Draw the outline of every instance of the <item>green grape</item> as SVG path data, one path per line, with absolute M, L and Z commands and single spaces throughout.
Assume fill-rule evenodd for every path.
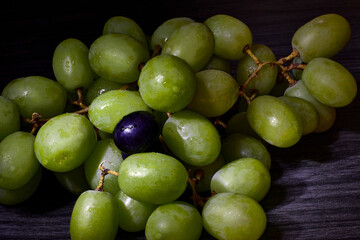
M 219 134 L 217 130 L 211 122 L 200 114 L 188 110 L 184 110 L 171 115 L 164 125 L 162 130 L 163 138 L 167 146 L 170 150 L 173 153 L 180 159 L 186 163 L 195 166 L 202 166 L 210 164 L 216 160 L 221 150 L 221 143 Z
M 0 144 L 0 188 L 11 190 L 19 188 L 25 185 L 35 174 L 37 170 L 40 166 L 34 152 L 34 141 L 35 137 L 31 134 L 26 132 L 18 131 L 7 136 Z
M 211 181 L 211 192 L 215 191 L 217 193 L 226 192 L 230 192 L 242 194 L 252 198 L 258 202 L 262 200 L 268 192 L 270 188 L 271 183 L 271 179 L 270 174 L 268 169 L 263 162 L 253 158 L 241 158 L 228 163 L 215 173 Z
M 32 76 L 28 77 L 15 79 L 8 83 L 3 90 L 2 95 L 3 96 L 16 102 L 19 108 L 21 116 L 25 118 L 31 118 L 32 114 L 35 112 L 39 113 L 42 117 L 46 118 L 50 118 L 57 115 L 63 113 L 66 103 L 66 92 L 62 86 L 57 82 L 47 78 L 39 76 Z
M 303 131 L 302 135 L 305 135 L 310 133 L 316 130 L 318 125 L 319 118 L 318 113 L 314 106 L 308 101 L 301 98 L 295 97 L 285 96 L 281 96 L 283 97 L 279 97 L 279 99 L 292 107 L 298 114 L 303 124 Z
M 93 71 L 90 66 L 88 57 L 89 49 L 84 43 L 77 39 L 70 38 L 61 42 L 56 48 L 53 55 L 52 64 L 54 74 L 57 80 L 67 91 L 72 92 L 79 88 L 83 88 L 85 89 L 92 83 L 95 76 Z
M 167 155 L 159 153 L 139 153 L 131 155 L 124 160 L 120 166 L 119 171 L 118 182 L 121 190 L 130 197 L 142 202 L 145 202 L 155 204 L 164 204 L 175 200 L 180 197 L 186 188 L 187 182 L 187 172 L 183 165 L 176 159 Z
M 213 176 L 221 167 L 225 165 L 225 163 L 224 159 L 220 153 L 218 157 L 213 163 L 203 166 L 197 166 L 185 165 L 187 168 L 191 170 L 190 172 L 190 176 L 191 178 L 195 178 L 200 177 L 200 178 L 199 182 L 195 185 L 195 188 L 197 192 L 205 192 L 210 191 L 210 183 Z
M 300 54 L 300 58 L 306 63 L 310 62 L 312 59 L 320 57 L 327 57 L 329 58 L 333 56 L 343 49 L 348 42 L 350 38 L 351 32 L 351 28 L 347 20 L 343 17 L 337 14 L 326 14 L 318 17 L 312 20 L 305 24 L 297 30 L 293 36 L 292 41 L 292 47 L 297 50 Z
M 196 81 L 194 72 L 188 64 L 178 57 L 170 55 L 160 55 L 153 58 L 145 65 L 146 66 L 142 69 L 138 83 L 141 96 L 145 103 L 153 109 L 162 112 L 171 112 L 171 113 L 179 111 L 187 106 L 193 98 L 196 90 Z
M 255 240 L 260 238 L 266 227 L 266 221 L 267 223 L 266 215 L 261 205 L 254 200 L 244 195 L 233 193 L 218 193 L 207 201 L 203 209 L 202 214 L 203 223 L 205 230 L 217 239 L 223 240 L 228 239 L 238 239 Z
M 269 169 L 271 165 L 271 158 L 269 153 L 265 146 L 257 139 L 246 134 L 238 133 L 234 133 L 225 138 L 222 144 L 222 148 L 221 152 L 226 162 L 230 162 L 238 159 L 247 157 L 250 158 L 254 158 L 260 161 Z
M 85 99 L 86 104 L 90 105 L 95 98 L 102 94 L 111 90 L 114 90 L 119 89 L 127 84 L 123 83 L 119 83 L 107 80 L 102 78 L 98 78 L 89 86 L 86 92 Z
M 140 95 L 138 91 L 116 90 L 111 90 L 95 98 L 89 107 L 88 116 L 93 125 L 102 131 L 108 133 L 112 133 L 117 123 L 126 115 L 133 112 L 138 111 L 151 111 L 151 109 L 145 104 Z
M 41 181 L 42 173 L 42 167 L 39 167 L 35 174 L 26 184 L 19 188 L 11 190 L 0 188 L 0 204 L 7 205 L 15 205 L 25 201 L 31 197 L 37 189 Z
M 177 29 L 166 42 L 162 50 L 162 54 L 170 54 L 178 57 L 182 59 L 188 63 L 192 68 L 196 72 L 200 71 L 207 63 L 210 59 L 213 54 L 214 48 L 214 37 L 212 33 L 204 24 L 195 22 L 186 24 Z
M 52 118 L 46 122 L 39 130 L 35 139 L 34 148 L 36 156 L 40 163 L 46 168 L 52 171 L 59 172 L 68 172 L 78 167 L 88 158 L 92 151 L 97 140 L 97 137 L 93 126 L 87 118 L 81 115 L 74 113 L 65 113 Z
M 103 35 L 95 40 L 90 47 L 89 54 L 89 58 L 90 64 L 95 73 L 101 77 L 108 80 L 121 83 L 129 83 L 137 81 L 140 73 L 138 68 L 141 63 L 146 63 L 149 58 L 149 53 L 146 46 L 133 38 L 121 33 L 108 33 L 110 34 Z
M 292 69 L 292 73 L 295 79 L 297 80 L 301 80 L 302 78 L 302 74 L 303 70 L 299 69 Z M 294 63 L 292 64 L 301 64 L 303 63 L 300 57 L 295 57 L 292 62 Z
M 109 169 L 113 171 L 117 171 L 123 159 L 121 152 L 116 146 L 112 138 L 106 138 L 96 143 L 94 148 L 89 158 L 85 161 L 84 166 L 86 179 L 92 189 L 94 189 L 98 186 L 101 174 L 101 171 L 99 170 L 99 166 L 103 161 L 103 168 Z M 111 174 L 105 175 L 104 181 L 103 190 L 109 192 L 115 196 L 118 193 L 119 189 L 117 177 Z
M 205 20 L 204 24 L 214 33 L 215 43 L 214 54 L 224 59 L 233 60 L 238 60 L 246 55 L 243 51 L 244 47 L 248 45 L 251 47 L 253 39 L 252 38 L 252 34 L 248 26 L 241 21 L 231 16 L 227 15 L 215 15 Z
M 103 34 L 114 33 L 120 33 L 125 34 L 137 40 L 146 46 L 148 45 L 147 40 L 147 38 L 145 34 L 139 25 L 133 20 L 127 17 L 123 16 L 114 16 L 107 20 L 104 26 L 103 30 Z
M 118 228 L 118 212 L 116 200 L 110 193 L 98 191 L 88 190 L 80 195 L 75 204 L 72 213 L 70 223 L 70 235 L 72 240 L 102 240 L 115 239 Z
M 277 77 L 278 73 L 278 69 L 276 66 L 272 66 L 268 64 L 263 67 L 258 73 L 256 77 L 251 80 L 247 85 L 245 89 L 248 94 L 252 88 L 258 90 L 258 95 L 265 95 L 270 93 L 276 82 Z M 251 74 L 256 70 L 258 66 L 255 62 L 250 56 L 247 55 L 240 59 L 237 65 L 237 80 L 239 85 L 243 85 L 248 79 Z M 275 62 L 276 58 L 274 54 L 270 48 L 264 45 L 260 44 L 256 44 L 251 47 L 251 50 L 256 57 L 262 62 Z
M 20 113 L 17 106 L 15 102 L 6 98 L 0 95 L 0 142 L 7 136 L 15 132 L 20 130 Z
M 249 123 L 247 119 L 247 113 L 245 112 L 240 112 L 235 114 L 227 121 L 225 132 L 226 130 L 226 136 L 228 136 L 234 133 L 242 133 L 247 134 L 251 136 L 256 138 L 261 139 L 257 133 L 253 130 Z
M 228 60 L 223 59 L 215 55 L 213 55 L 203 69 L 204 70 L 212 69 L 219 70 L 223 71 L 231 75 L 232 73 L 232 69 L 231 62 Z
M 272 145 L 283 148 L 289 147 L 297 143 L 300 139 L 302 135 L 302 123 L 300 118 L 292 108 L 275 97 L 267 95 L 263 95 L 254 99 L 249 106 L 247 113 L 247 117 L 250 125 L 257 133 L 260 136 L 266 141 Z
M 202 230 L 202 219 L 200 214 L 196 208 L 188 203 L 181 201 L 176 201 L 165 205 L 159 206 L 150 216 L 146 225 L 145 231 L 145 235 L 147 240 L 166 240 L 170 239 L 175 240 L 180 240 L 184 239 L 189 240 L 196 240 L 200 238 Z
M 117 203 L 119 214 L 119 227 L 124 230 L 128 232 L 136 232 L 144 230 L 148 219 L 152 212 L 156 209 L 157 205 L 152 204 L 138 201 L 130 197 L 120 190 L 115 197 Z
M 192 101 L 187 107 L 189 109 L 193 111 L 201 114 L 206 117 L 214 117 L 222 115 L 228 111 L 234 104 L 238 98 L 239 94 L 238 86 L 236 80 L 229 74 L 225 72 L 218 70 L 204 70 L 196 73 L 196 90 L 195 95 Z
M 276 83 L 270 92 L 269 95 L 277 97 L 283 96 L 285 91 L 289 86 L 289 82 L 286 79 L 282 79 L 276 82 Z
M 320 102 L 326 105 L 333 107 L 343 107 L 349 104 L 353 101 L 356 96 L 357 92 L 357 86 L 356 81 L 350 72 L 344 67 L 340 64 L 330 59 L 326 58 L 317 58 L 310 61 L 303 72 L 302 76 L 302 80 L 304 85 L 315 98 Z
M 84 192 L 91 189 L 85 177 L 84 164 L 83 164 L 78 167 L 68 172 L 54 172 L 54 174 L 56 178 L 63 187 L 75 195 L 79 195 Z
M 286 90 L 284 94 L 285 96 L 289 96 L 301 98 L 308 101 L 314 106 L 318 113 L 319 120 L 318 121 L 318 126 L 315 130 L 314 132 L 322 132 L 326 131 L 331 128 L 331 127 L 334 123 L 336 118 L 336 112 L 335 108 L 327 106 L 321 103 L 314 98 L 310 93 L 307 88 L 303 85 L 302 80 L 299 80 L 294 86 L 290 87 Z
M 189 23 L 193 23 L 195 21 L 191 19 L 186 17 L 178 17 L 176 18 L 172 18 L 166 21 L 159 26 L 154 32 L 151 38 L 151 46 L 152 50 L 155 50 L 157 45 L 163 48 L 166 42 L 176 30 L 180 28 L 180 27 Z

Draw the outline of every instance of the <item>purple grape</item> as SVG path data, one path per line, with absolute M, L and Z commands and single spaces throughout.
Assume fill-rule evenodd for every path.
M 134 153 L 143 152 L 147 150 L 158 138 L 160 134 L 160 128 L 159 124 L 151 113 L 144 111 L 137 111 L 129 114 L 123 117 L 116 126 L 114 130 L 114 141 L 117 147 L 123 152 L 130 154 Z

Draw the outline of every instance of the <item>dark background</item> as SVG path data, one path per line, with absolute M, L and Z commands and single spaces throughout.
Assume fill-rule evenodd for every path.
M 58 43 L 69 37 L 77 38 L 89 46 L 101 34 L 104 23 L 112 16 L 121 15 L 134 19 L 149 36 L 163 22 L 169 18 L 186 16 L 201 22 L 215 14 L 228 14 L 237 18 L 247 24 L 252 31 L 255 43 L 261 43 L 270 47 L 278 58 L 288 55 L 291 51 L 291 40 L 293 33 L 302 25 L 321 14 L 337 13 L 348 19 L 352 28 L 352 38 L 343 51 L 334 57 L 352 73 L 359 84 L 360 76 L 360 8 L 357 0 L 285 1 L 227 1 L 201 0 L 197 1 L 155 2 L 119 1 L 115 4 L 111 2 L 71 2 L 57 1 L 40 4 L 16 2 L 2 6 L 0 16 L 0 77 L 1 89 L 12 79 L 25 76 L 40 75 L 54 79 L 51 66 L 53 52 Z M 272 184 L 268 195 L 261 203 L 267 213 L 268 225 L 262 239 L 360 239 L 360 104 L 358 96 L 350 106 L 338 109 L 336 124 L 328 132 L 304 136 L 296 146 L 285 149 L 269 148 L 272 158 Z M 28 201 L 13 207 L 0 206 L 0 239 L 68 239 L 70 217 L 76 198 L 61 187 L 52 174 L 46 170 L 40 187 Z M 129 235 L 119 231 L 118 239 L 143 239 L 143 233 Z M 211 239 L 207 235 L 203 239 Z

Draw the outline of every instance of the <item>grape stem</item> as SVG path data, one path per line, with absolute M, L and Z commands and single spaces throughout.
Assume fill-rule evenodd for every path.
M 118 176 L 118 172 L 108 169 L 103 167 L 103 165 L 105 162 L 106 161 L 102 161 L 99 166 L 99 170 L 101 171 L 101 175 L 100 178 L 99 183 L 95 190 L 98 191 L 104 191 L 103 186 L 104 188 L 105 177 L 107 174 L 111 174 L 115 176 Z
M 190 186 L 192 190 L 192 196 L 193 204 L 195 207 L 199 206 L 203 207 L 205 204 L 205 199 L 198 194 L 195 187 L 203 177 L 204 176 L 204 172 L 201 170 L 197 169 L 195 172 L 195 176 L 196 177 L 192 178 L 190 176 L 191 169 L 189 169 L 187 173 L 188 173 L 188 177 L 187 181 Z
M 32 131 L 31 129 L 30 134 L 34 135 L 37 129 L 40 127 L 50 119 L 42 119 L 42 116 L 38 113 L 34 112 L 31 119 L 24 118 L 24 121 L 29 123 L 33 124 Z
M 121 87 L 119 90 L 127 90 L 132 87 L 136 87 L 138 85 L 137 80 L 136 82 L 130 83 Z
M 258 93 L 256 89 L 252 89 L 250 90 L 251 96 L 249 97 L 245 91 L 246 86 L 250 83 L 252 79 L 256 78 L 261 69 L 265 66 L 268 65 L 273 66 L 271 67 L 278 66 L 280 69 L 280 73 L 289 83 L 289 87 L 290 87 L 296 84 L 296 80 L 295 80 L 289 76 L 288 71 L 292 70 L 293 69 L 305 69 L 306 65 L 304 64 L 294 64 L 292 63 L 288 66 L 284 66 L 284 64 L 293 59 L 300 56 L 298 51 L 294 48 L 291 54 L 276 61 L 261 62 L 254 54 L 251 50 L 249 45 L 246 45 L 243 50 L 248 56 L 252 58 L 255 63 L 256 63 L 257 67 L 249 76 L 247 80 L 244 84 L 239 86 L 239 95 L 243 97 L 247 102 L 249 105 L 254 98 L 255 98 L 257 93 Z
M 160 45 L 156 45 L 155 48 L 155 49 L 151 57 L 152 58 L 153 58 L 160 54 L 162 50 L 161 46 Z

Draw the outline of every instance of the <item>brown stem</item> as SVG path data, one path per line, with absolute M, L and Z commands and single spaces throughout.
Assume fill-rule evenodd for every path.
M 166 113 L 168 117 L 171 117 L 172 114 L 169 112 Z
M 290 75 L 286 72 L 288 71 L 287 68 L 282 65 L 277 65 L 280 67 L 281 71 L 281 73 L 284 77 L 289 83 L 289 87 L 294 86 L 296 84 L 296 80 L 295 80 L 289 76 Z
M 160 54 L 162 49 L 160 45 L 156 45 L 155 48 L 155 49 L 151 57 L 152 58 L 153 58 Z
M 105 161 L 101 162 L 99 166 L 99 170 L 101 171 L 101 175 L 100 178 L 99 183 L 95 190 L 98 191 L 104 191 L 103 189 L 105 180 L 105 176 L 108 174 L 112 174 L 113 175 L 118 176 L 118 172 L 105 168 L 102 166 L 104 162 Z
M 141 62 L 138 66 L 138 70 L 141 72 L 141 71 L 145 65 L 145 63 Z
M 74 112 L 75 113 L 80 114 L 84 114 L 88 112 L 89 111 L 89 107 L 86 107 L 82 109 Z
M 261 62 L 252 52 L 249 46 L 250 45 L 246 45 L 243 50 L 243 51 L 249 55 L 254 61 L 258 66 L 259 64 L 260 66 Z
M 214 123 L 215 126 L 222 126 L 220 127 L 226 128 L 227 127 L 226 123 L 222 122 L 220 119 L 220 117 L 217 117 Z
M 190 170 L 189 168 L 188 173 L 188 177 L 187 181 L 189 184 L 192 190 L 192 196 L 193 204 L 196 208 L 199 204 L 202 208 L 203 207 L 205 203 L 200 195 L 198 195 L 198 194 L 195 187 L 197 179 L 196 178 L 194 179 L 190 177 L 191 168 Z
M 33 126 L 30 132 L 30 134 L 34 135 L 37 129 L 40 127 L 50 119 L 42 119 L 42 116 L 38 113 L 34 112 L 31 119 L 24 118 L 24 121 L 29 123 L 32 124 L 33 124 Z
M 283 65 L 284 63 L 289 61 L 295 58 L 295 57 L 299 57 L 300 55 L 298 51 L 294 48 L 290 55 L 287 56 L 282 58 L 277 61 L 278 64 Z
M 121 87 L 119 90 L 128 90 L 129 88 L 137 86 L 138 83 L 136 82 L 132 82 L 134 83 L 130 83 Z
M 306 64 L 297 64 L 291 63 L 287 68 L 286 66 L 287 71 L 294 70 L 292 69 L 297 69 L 304 70 L 306 68 Z

